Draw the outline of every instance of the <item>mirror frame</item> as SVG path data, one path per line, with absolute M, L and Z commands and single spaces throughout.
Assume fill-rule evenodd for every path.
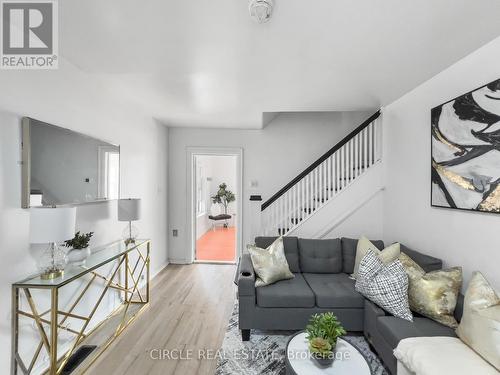
M 78 206 L 118 200 L 121 196 L 121 146 L 113 143 L 103 140 L 66 128 L 47 123 L 43 121 L 34 119 L 29 117 L 22 117 L 22 141 L 21 145 L 22 153 L 22 203 L 21 201 L 22 208 L 30 208 L 31 174 L 31 130 L 32 122 L 36 121 L 52 127 L 70 131 L 78 135 L 88 138 L 95 139 L 108 143 L 113 146 L 117 147 L 120 153 L 119 168 L 119 174 L 118 199 L 97 199 L 92 201 L 76 203 L 70 203 L 50 206 L 53 207 L 59 207 Z M 43 206 L 35 206 L 39 208 Z

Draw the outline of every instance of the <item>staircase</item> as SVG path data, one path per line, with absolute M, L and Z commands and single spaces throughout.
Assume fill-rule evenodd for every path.
M 324 208 L 346 191 L 371 169 L 381 160 L 381 140 L 382 130 L 379 110 L 359 126 L 264 203 L 261 207 L 261 233 L 270 236 L 281 235 L 285 236 L 292 234 Z M 341 218 L 331 217 L 332 222 Z M 344 212 L 337 215 L 346 215 Z

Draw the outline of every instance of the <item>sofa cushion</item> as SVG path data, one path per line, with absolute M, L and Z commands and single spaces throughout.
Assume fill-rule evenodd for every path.
M 421 267 L 427 272 L 438 270 L 442 269 L 442 260 L 419 252 L 411 249 L 404 245 L 400 243 L 400 250 L 407 255 L 413 260 Z
M 341 243 L 340 239 L 298 239 L 299 249 L 300 268 L 302 273 L 340 273 L 342 270 L 342 256 Z
M 302 275 L 303 274 L 297 273 L 293 279 L 279 281 L 270 285 L 257 288 L 256 287 L 257 305 L 261 307 L 302 307 L 307 308 L 314 307 L 315 303 L 315 298 L 314 294 Z
M 454 375 L 465 374 L 498 375 L 499 373 L 475 352 L 471 349 L 459 339 L 454 337 L 414 337 L 402 340 L 394 351 L 394 355 L 398 361 L 398 367 L 397 374 L 424 374 L 431 375 L 454 374 Z
M 314 293 L 316 301 L 316 306 L 323 308 L 363 308 L 364 304 L 364 297 L 354 289 L 355 280 L 351 279 L 346 273 L 330 274 L 326 274 L 304 273 L 303 275 L 306 281 L 309 285 Z
M 283 237 L 283 240 L 285 255 L 291 272 L 296 273 L 301 271 L 299 265 L 298 237 Z M 255 244 L 257 247 L 265 249 L 271 245 L 278 237 L 255 237 Z
M 381 316 L 377 318 L 377 329 L 385 340 L 392 348 L 396 348 L 400 340 L 410 337 L 420 337 L 425 336 L 429 337 L 438 336 L 445 336 L 456 337 L 454 330 L 430 319 L 423 317 L 414 316 L 413 322 L 402 319 L 392 316 Z
M 354 270 L 356 255 L 356 251 L 357 247 L 358 239 L 354 239 L 342 237 L 341 241 L 342 245 L 342 249 L 343 269 L 342 271 L 348 274 L 352 274 Z M 370 240 L 379 250 L 383 250 L 385 246 L 383 241 L 379 240 Z

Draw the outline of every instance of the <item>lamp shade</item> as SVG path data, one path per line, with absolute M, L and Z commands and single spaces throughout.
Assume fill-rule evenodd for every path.
M 36 244 L 42 243 L 61 242 L 73 238 L 75 234 L 76 211 L 76 207 L 62 207 L 60 208 L 32 208 L 30 211 L 30 242 Z
M 118 202 L 118 221 L 135 221 L 140 219 L 141 201 L 140 199 L 119 199 Z

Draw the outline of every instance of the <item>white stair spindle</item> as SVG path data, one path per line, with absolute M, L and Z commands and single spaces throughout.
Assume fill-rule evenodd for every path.
M 298 185 L 294 185 L 293 190 L 292 188 L 293 193 L 292 198 L 292 217 L 294 221 L 292 224 L 292 227 L 297 224 L 298 224 L 297 205 L 297 193 Z
M 330 199 L 332 195 L 332 161 L 333 155 L 327 159 L 327 195 L 328 199 Z
M 280 226 L 281 214 L 281 200 L 282 202 L 281 196 L 276 202 L 276 206 L 277 206 L 276 210 L 277 214 L 276 219 L 276 230 L 278 230 Z
M 342 148 L 343 154 L 342 170 L 343 172 L 342 184 L 342 188 L 345 188 L 347 184 L 347 149 L 344 144 L 344 147 Z
M 303 179 L 299 181 L 299 205 L 298 209 L 299 211 L 297 214 L 301 221 L 304 220 L 304 179 Z
M 372 123 L 370 124 L 369 124 L 367 129 L 368 131 L 368 166 L 371 167 L 373 159 L 373 154 L 372 156 L 373 148 L 373 136 L 372 125 L 374 123 Z
M 286 193 L 288 193 L 288 210 L 286 219 L 286 223 L 285 230 L 286 230 L 292 225 L 291 221 L 292 213 L 292 191 L 290 190 Z
M 284 221 L 285 203 L 284 196 L 285 198 L 284 194 L 280 199 L 280 222 L 279 220 L 280 235 L 283 235 L 283 225 Z
M 365 128 L 363 131 L 363 151 L 364 163 L 364 167 L 363 169 L 365 172 L 368 167 L 368 132 Z
M 326 186 L 325 182 L 326 174 L 326 170 L 325 169 L 326 163 L 324 162 L 320 164 L 319 177 L 319 182 L 320 200 L 321 198 L 320 206 L 325 200 Z
M 359 160 L 358 149 L 359 151 L 358 142 L 358 134 L 354 137 L 353 142 L 354 140 L 354 152 L 355 157 L 354 159 L 355 173 L 355 177 L 356 179 L 359 175 Z
M 316 185 L 317 198 L 318 206 L 322 205 L 321 204 L 321 200 L 322 194 L 321 190 L 322 174 L 322 168 L 321 164 L 316 168 L 317 172 L 317 187 Z
M 343 148 L 341 148 L 339 154 L 340 152 L 340 164 L 339 168 L 340 178 L 339 177 L 340 185 L 340 190 L 342 190 L 344 185 L 344 178 L 343 180 L 344 174 L 345 152 L 344 153 L 345 149 Z
M 320 199 L 320 181 L 321 177 L 320 175 L 321 171 L 319 167 L 318 167 L 315 169 L 316 173 L 316 182 L 315 191 L 316 203 L 316 207 L 317 209 L 320 205 L 321 204 Z
M 336 153 L 335 151 L 335 170 L 334 168 L 335 174 L 335 193 L 336 195 L 339 191 L 340 190 L 339 185 L 339 172 L 340 164 L 339 162 L 340 154 L 338 150 Z
M 346 186 L 349 182 L 350 174 L 349 162 L 350 160 L 349 149 L 349 142 L 347 142 L 345 146 L 344 144 L 346 158 L 345 161 L 346 180 Z
M 309 211 L 310 193 L 309 175 L 308 173 L 305 177 L 304 188 L 305 186 L 305 199 L 304 203 L 305 207 L 305 217 L 307 217 Z
M 328 200 L 329 196 L 329 180 L 328 175 L 329 177 L 329 169 L 328 171 L 329 162 L 328 164 L 329 158 L 327 158 L 324 162 L 324 194 L 325 202 Z
M 354 149 L 353 145 L 353 141 L 352 140 L 348 142 L 349 146 L 349 150 L 348 148 L 349 154 L 349 182 L 353 182 L 352 181 L 354 177 L 354 172 L 353 153 L 353 149 Z

